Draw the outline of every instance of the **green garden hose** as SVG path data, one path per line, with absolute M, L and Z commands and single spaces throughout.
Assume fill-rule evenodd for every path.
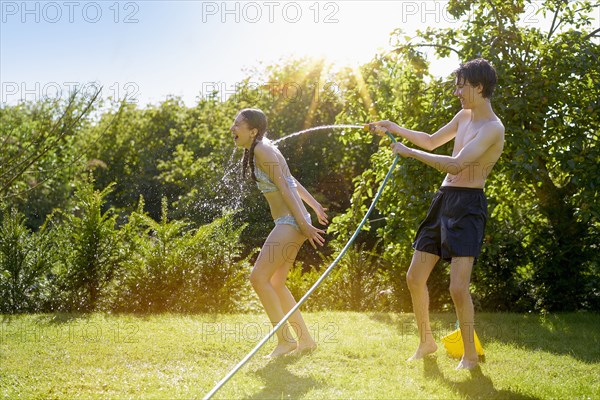
M 339 254 L 302 298 L 298 302 L 248 354 L 220 381 L 212 389 L 203 399 L 206 400 L 211 399 L 214 394 L 230 379 L 231 379 L 244 364 L 252 358 L 265 343 L 284 325 L 294 312 L 298 310 L 301 306 L 325 279 L 345 254 L 356 238 L 373 210 L 389 179 L 399 159 L 397 154 L 370 206 L 368 210 L 352 236 Z M 386 130 L 386 134 L 394 143 L 396 141 L 392 134 Z M 365 126 L 364 129 L 367 130 L 369 126 Z

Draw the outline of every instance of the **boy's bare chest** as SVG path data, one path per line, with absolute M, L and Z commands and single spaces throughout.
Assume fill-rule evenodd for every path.
M 459 127 L 457 134 L 455 138 L 454 152 L 452 153 L 457 154 L 461 150 L 478 135 L 482 124 L 473 124 L 469 122 Z

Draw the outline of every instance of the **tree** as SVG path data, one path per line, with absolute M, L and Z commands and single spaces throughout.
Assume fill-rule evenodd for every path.
M 506 144 L 504 153 L 487 183 L 491 217 L 486 240 L 486 251 L 480 258 L 486 272 L 497 266 L 502 270 L 492 281 L 476 270 L 474 281 L 482 295 L 481 301 L 493 309 L 495 299 L 511 296 L 502 306 L 511 306 L 511 300 L 529 297 L 531 301 L 521 301 L 522 307 L 555 310 L 599 308 L 599 266 L 597 238 L 600 231 L 598 193 L 600 178 L 596 171 L 600 157 L 598 143 L 600 99 L 600 71 L 597 67 L 600 50 L 589 14 L 599 6 L 586 1 L 546 1 L 539 12 L 552 14 L 554 20 L 548 32 L 520 24 L 519 20 L 525 9 L 525 2 L 479 1 L 454 0 L 448 3 L 448 11 L 461 23 L 446 29 L 430 28 L 413 38 L 398 37 L 397 60 L 383 55 L 380 65 L 373 64 L 380 88 L 371 88 L 371 98 L 377 99 L 377 117 L 398 120 L 407 127 L 434 132 L 458 110 L 452 103 L 451 91 L 442 91 L 444 82 L 427 78 L 427 63 L 422 49 L 434 48 L 438 57 L 447 57 L 453 50 L 464 61 L 479 57 L 487 58 L 496 68 L 499 78 L 498 87 L 493 99 L 495 110 L 506 126 Z M 383 196 L 379 208 L 387 218 L 386 224 L 379 232 L 383 238 L 384 256 L 395 259 L 410 252 L 409 238 L 415 226 L 413 208 L 425 215 L 423 190 L 441 180 L 408 161 L 403 161 L 389 189 L 389 196 Z M 356 201 L 365 202 L 364 188 L 375 186 L 386 170 L 390 158 L 375 154 L 372 159 L 379 168 L 366 170 L 355 187 Z M 396 91 L 384 92 L 395 85 L 410 88 L 417 84 L 423 88 L 413 96 L 399 98 Z M 405 67 L 393 66 L 394 62 L 403 63 Z M 404 75 L 396 73 L 397 69 L 407 71 Z
M 70 191 L 68 183 L 81 167 L 83 160 L 78 147 L 82 139 L 82 130 L 91 123 L 91 114 L 99 107 L 101 87 L 88 97 L 76 91 L 66 100 L 46 100 L 33 103 L 21 103 L 17 105 L 0 107 L 0 116 L 2 135 L 0 142 L 0 200 L 19 208 L 25 215 L 27 225 L 36 229 L 42 224 L 46 216 L 53 208 L 66 200 Z
M 508 133 L 505 152 L 495 174 L 496 184 L 505 181 L 514 192 L 526 192 L 530 200 L 520 206 L 527 207 L 528 220 L 522 228 L 536 238 L 527 246 L 528 260 L 514 260 L 515 265 L 525 266 L 531 274 L 531 288 L 538 307 L 553 310 L 571 310 L 590 306 L 590 302 L 598 293 L 598 253 L 597 244 L 600 210 L 597 200 L 600 177 L 596 172 L 600 151 L 598 145 L 600 122 L 600 72 L 598 68 L 600 49 L 589 14 L 600 5 L 584 1 L 567 2 L 554 0 L 545 2 L 540 12 L 552 14 L 552 23 L 548 31 L 518 24 L 519 16 L 525 11 L 525 3 L 478 2 L 472 6 L 464 2 L 456 1 L 450 3 L 450 10 L 456 18 L 471 14 L 461 30 L 430 31 L 423 36 L 440 46 L 450 36 L 465 60 L 481 56 L 489 60 L 496 66 L 499 76 L 499 90 L 493 101 Z M 515 197 L 504 194 L 508 202 Z

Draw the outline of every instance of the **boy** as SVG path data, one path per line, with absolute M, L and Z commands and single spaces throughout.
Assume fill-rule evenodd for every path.
M 429 319 L 429 298 L 426 283 L 432 270 L 440 258 L 451 261 L 450 292 L 456 309 L 464 344 L 464 354 L 456 369 L 471 369 L 477 366 L 478 360 L 474 342 L 474 309 L 469 290 L 471 272 L 475 260 L 480 254 L 487 214 L 487 203 L 483 190 L 487 176 L 502 153 L 504 142 L 504 127 L 499 118 L 493 112 L 490 101 L 496 82 L 495 69 L 484 59 L 476 59 L 463 64 L 455 71 L 456 83 L 454 94 L 460 100 L 462 108 L 450 122 L 432 135 L 422 132 L 405 129 L 389 121 L 369 123 L 371 130 L 381 135 L 388 131 L 404 138 L 426 151 L 409 148 L 401 143 L 391 144 L 393 152 L 403 157 L 412 157 L 447 174 L 433 201 L 427 216 L 419 228 L 413 246 L 415 250 L 407 276 L 420 338 L 420 345 L 409 361 L 420 359 L 438 349 L 432 334 Z M 438 155 L 429 152 L 453 139 L 455 140 L 452 156 Z

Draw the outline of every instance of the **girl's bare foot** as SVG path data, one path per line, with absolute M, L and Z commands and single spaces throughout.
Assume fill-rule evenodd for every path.
M 283 356 L 297 349 L 297 343 L 295 342 L 280 342 L 276 347 L 267 357 L 270 358 L 274 358 L 278 357 Z
M 434 342 L 424 342 L 419 345 L 419 346 L 414 355 L 410 357 L 407 361 L 412 361 L 422 359 L 426 356 L 433 353 L 437 351 L 438 345 Z
M 296 350 L 291 353 L 291 355 L 297 355 L 297 356 L 309 354 L 313 352 L 318 348 L 317 344 L 313 341 L 306 343 L 300 343 L 296 349 Z

